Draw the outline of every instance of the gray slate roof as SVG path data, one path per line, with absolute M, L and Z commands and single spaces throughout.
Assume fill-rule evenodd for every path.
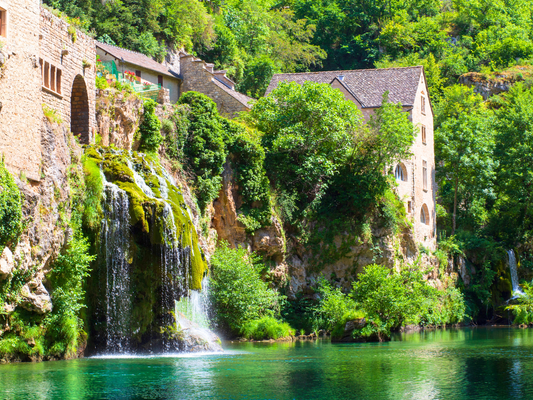
M 228 87 L 228 86 L 221 82 L 215 77 L 212 81 L 215 85 L 233 97 L 242 104 L 249 108 L 251 108 L 251 102 L 256 100 L 232 89 Z
M 331 71 L 307 73 L 298 73 L 278 74 L 274 75 L 266 92 L 266 96 L 283 81 L 294 82 L 301 84 L 307 81 L 330 84 L 336 78 L 343 76 L 343 79 L 339 79 L 342 83 L 361 104 L 362 108 L 373 108 L 381 106 L 383 92 L 389 91 L 389 100 L 394 103 L 400 102 L 403 106 L 410 106 L 414 105 L 415 97 L 423 67 L 417 66 L 415 67 L 354 70 L 336 71 Z
M 172 72 L 168 67 L 158 62 L 143 54 L 125 49 L 115 46 L 98 42 L 96 42 L 96 47 L 102 50 L 118 59 L 122 59 L 126 62 L 146 69 L 158 72 L 160 74 L 168 76 L 173 78 L 178 79 L 177 74 Z

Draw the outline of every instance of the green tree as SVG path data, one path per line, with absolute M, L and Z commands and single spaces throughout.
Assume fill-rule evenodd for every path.
M 497 112 L 497 123 L 498 127 L 496 157 L 500 164 L 498 171 L 498 188 L 499 200 L 497 206 L 500 221 L 505 221 L 502 226 L 500 232 L 508 231 L 508 238 L 514 242 L 533 229 L 533 214 L 531 204 L 533 197 L 533 160 L 531 156 L 533 152 L 533 90 L 520 83 L 512 87 L 510 91 L 503 97 L 500 108 Z
M 148 99 L 144 101 L 144 106 L 143 119 L 141 125 L 139 126 L 140 136 L 140 143 L 139 150 L 149 153 L 157 153 L 160 145 L 163 140 L 161 133 L 161 122 L 155 114 L 156 102 Z
M 261 280 L 260 271 L 262 267 L 254 265 L 258 260 L 244 249 L 230 249 L 227 243 L 223 243 L 213 254 L 211 261 L 212 275 L 210 293 L 216 313 L 216 319 L 222 327 L 227 328 L 235 334 L 239 333 L 246 322 L 259 319 L 263 317 L 276 317 L 279 313 L 279 294 L 268 287 L 267 283 Z
M 302 85 L 293 83 L 282 83 L 267 97 L 260 99 L 253 107 L 250 113 L 251 121 L 263 134 L 262 142 L 266 152 L 265 165 L 270 179 L 278 189 L 286 195 L 295 199 L 297 209 L 303 212 L 310 203 L 321 198 L 328 184 L 328 179 L 338 172 L 350 153 L 356 132 L 362 125 L 361 113 L 353 103 L 344 99 L 343 94 L 329 85 L 307 82 Z
M 443 121 L 435 133 L 436 160 L 439 165 L 437 176 L 439 184 L 442 188 L 441 193 L 447 190 L 452 194 L 452 200 L 448 200 L 448 196 L 443 196 L 452 211 L 452 220 L 451 235 L 455 234 L 457 223 L 457 211 L 459 204 L 465 214 L 475 211 L 478 223 L 486 222 L 485 200 L 494 196 L 493 185 L 497 163 L 492 156 L 495 144 L 494 135 L 494 122 L 493 113 L 480 104 L 480 96 L 473 93 L 472 89 L 457 87 L 453 87 L 446 90 L 442 108 L 438 120 Z M 447 103 L 448 99 L 453 99 L 458 101 Z

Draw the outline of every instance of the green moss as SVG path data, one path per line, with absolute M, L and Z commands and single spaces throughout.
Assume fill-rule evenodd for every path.
M 140 223 L 144 232 L 149 233 L 150 229 L 149 224 L 147 220 L 144 207 L 145 203 L 150 202 L 150 200 L 135 183 L 127 182 L 116 182 L 119 188 L 125 191 L 128 195 L 129 203 L 129 207 L 130 221 L 132 225 L 137 225 L 135 224 Z
M 107 158 L 103 161 L 103 171 L 108 181 L 112 182 L 116 181 L 127 182 L 134 182 L 134 175 L 127 163 L 125 158 L 117 156 L 115 156 L 109 159 Z
M 83 219 L 85 226 L 93 230 L 97 229 L 103 217 L 103 212 L 101 204 L 101 200 L 103 191 L 103 183 L 99 165 L 96 158 L 85 155 L 82 159 L 86 190 L 85 191 L 85 198 L 83 212 Z

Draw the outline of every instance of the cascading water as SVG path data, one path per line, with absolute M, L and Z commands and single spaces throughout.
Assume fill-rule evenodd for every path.
M 523 293 L 519 285 L 519 282 L 517 270 L 517 263 L 514 251 L 513 250 L 509 250 L 507 251 L 508 255 L 508 262 L 510 270 L 511 279 L 512 287 L 512 293 L 513 297 L 517 297 L 522 295 Z
M 95 298 L 105 293 L 105 300 L 97 300 L 93 310 L 95 317 L 92 327 L 92 334 L 97 338 L 94 347 L 96 352 L 121 353 L 140 351 L 155 352 L 169 352 L 179 350 L 203 350 L 214 349 L 204 343 L 220 341 L 208 329 L 205 306 L 200 306 L 200 298 L 206 296 L 207 279 L 203 279 L 204 286 L 202 292 L 202 279 L 206 270 L 206 263 L 198 244 L 196 231 L 192 222 L 192 215 L 171 176 L 157 163 L 147 160 L 143 155 L 114 149 L 99 148 L 88 150 L 90 155 L 102 168 L 103 193 L 102 202 L 104 216 L 100 233 L 101 250 L 99 260 L 101 280 L 105 275 L 105 292 L 99 288 L 102 283 L 95 283 Z M 193 305 L 187 315 L 191 316 L 191 321 L 186 322 L 194 325 L 192 330 L 188 328 L 185 345 L 179 322 L 176 306 L 178 300 Z M 194 332 L 200 321 L 203 329 L 197 338 Z
M 105 290 L 107 302 L 106 307 L 106 352 L 120 353 L 129 350 L 129 339 L 132 335 L 129 330 L 132 305 L 130 274 L 130 266 L 128 262 L 129 227 L 129 206 L 127 194 L 116 185 L 105 181 L 103 176 L 104 190 L 103 194 L 104 212 L 104 217 L 102 221 L 102 244 L 101 251 L 107 265 Z

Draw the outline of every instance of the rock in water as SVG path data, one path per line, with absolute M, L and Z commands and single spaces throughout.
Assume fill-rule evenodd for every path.
M 178 342 L 179 349 L 182 351 L 194 352 L 209 351 L 223 351 L 220 338 L 210 330 L 201 327 L 197 324 L 187 319 L 183 313 L 179 313 L 177 316 L 177 328 L 176 339 Z

